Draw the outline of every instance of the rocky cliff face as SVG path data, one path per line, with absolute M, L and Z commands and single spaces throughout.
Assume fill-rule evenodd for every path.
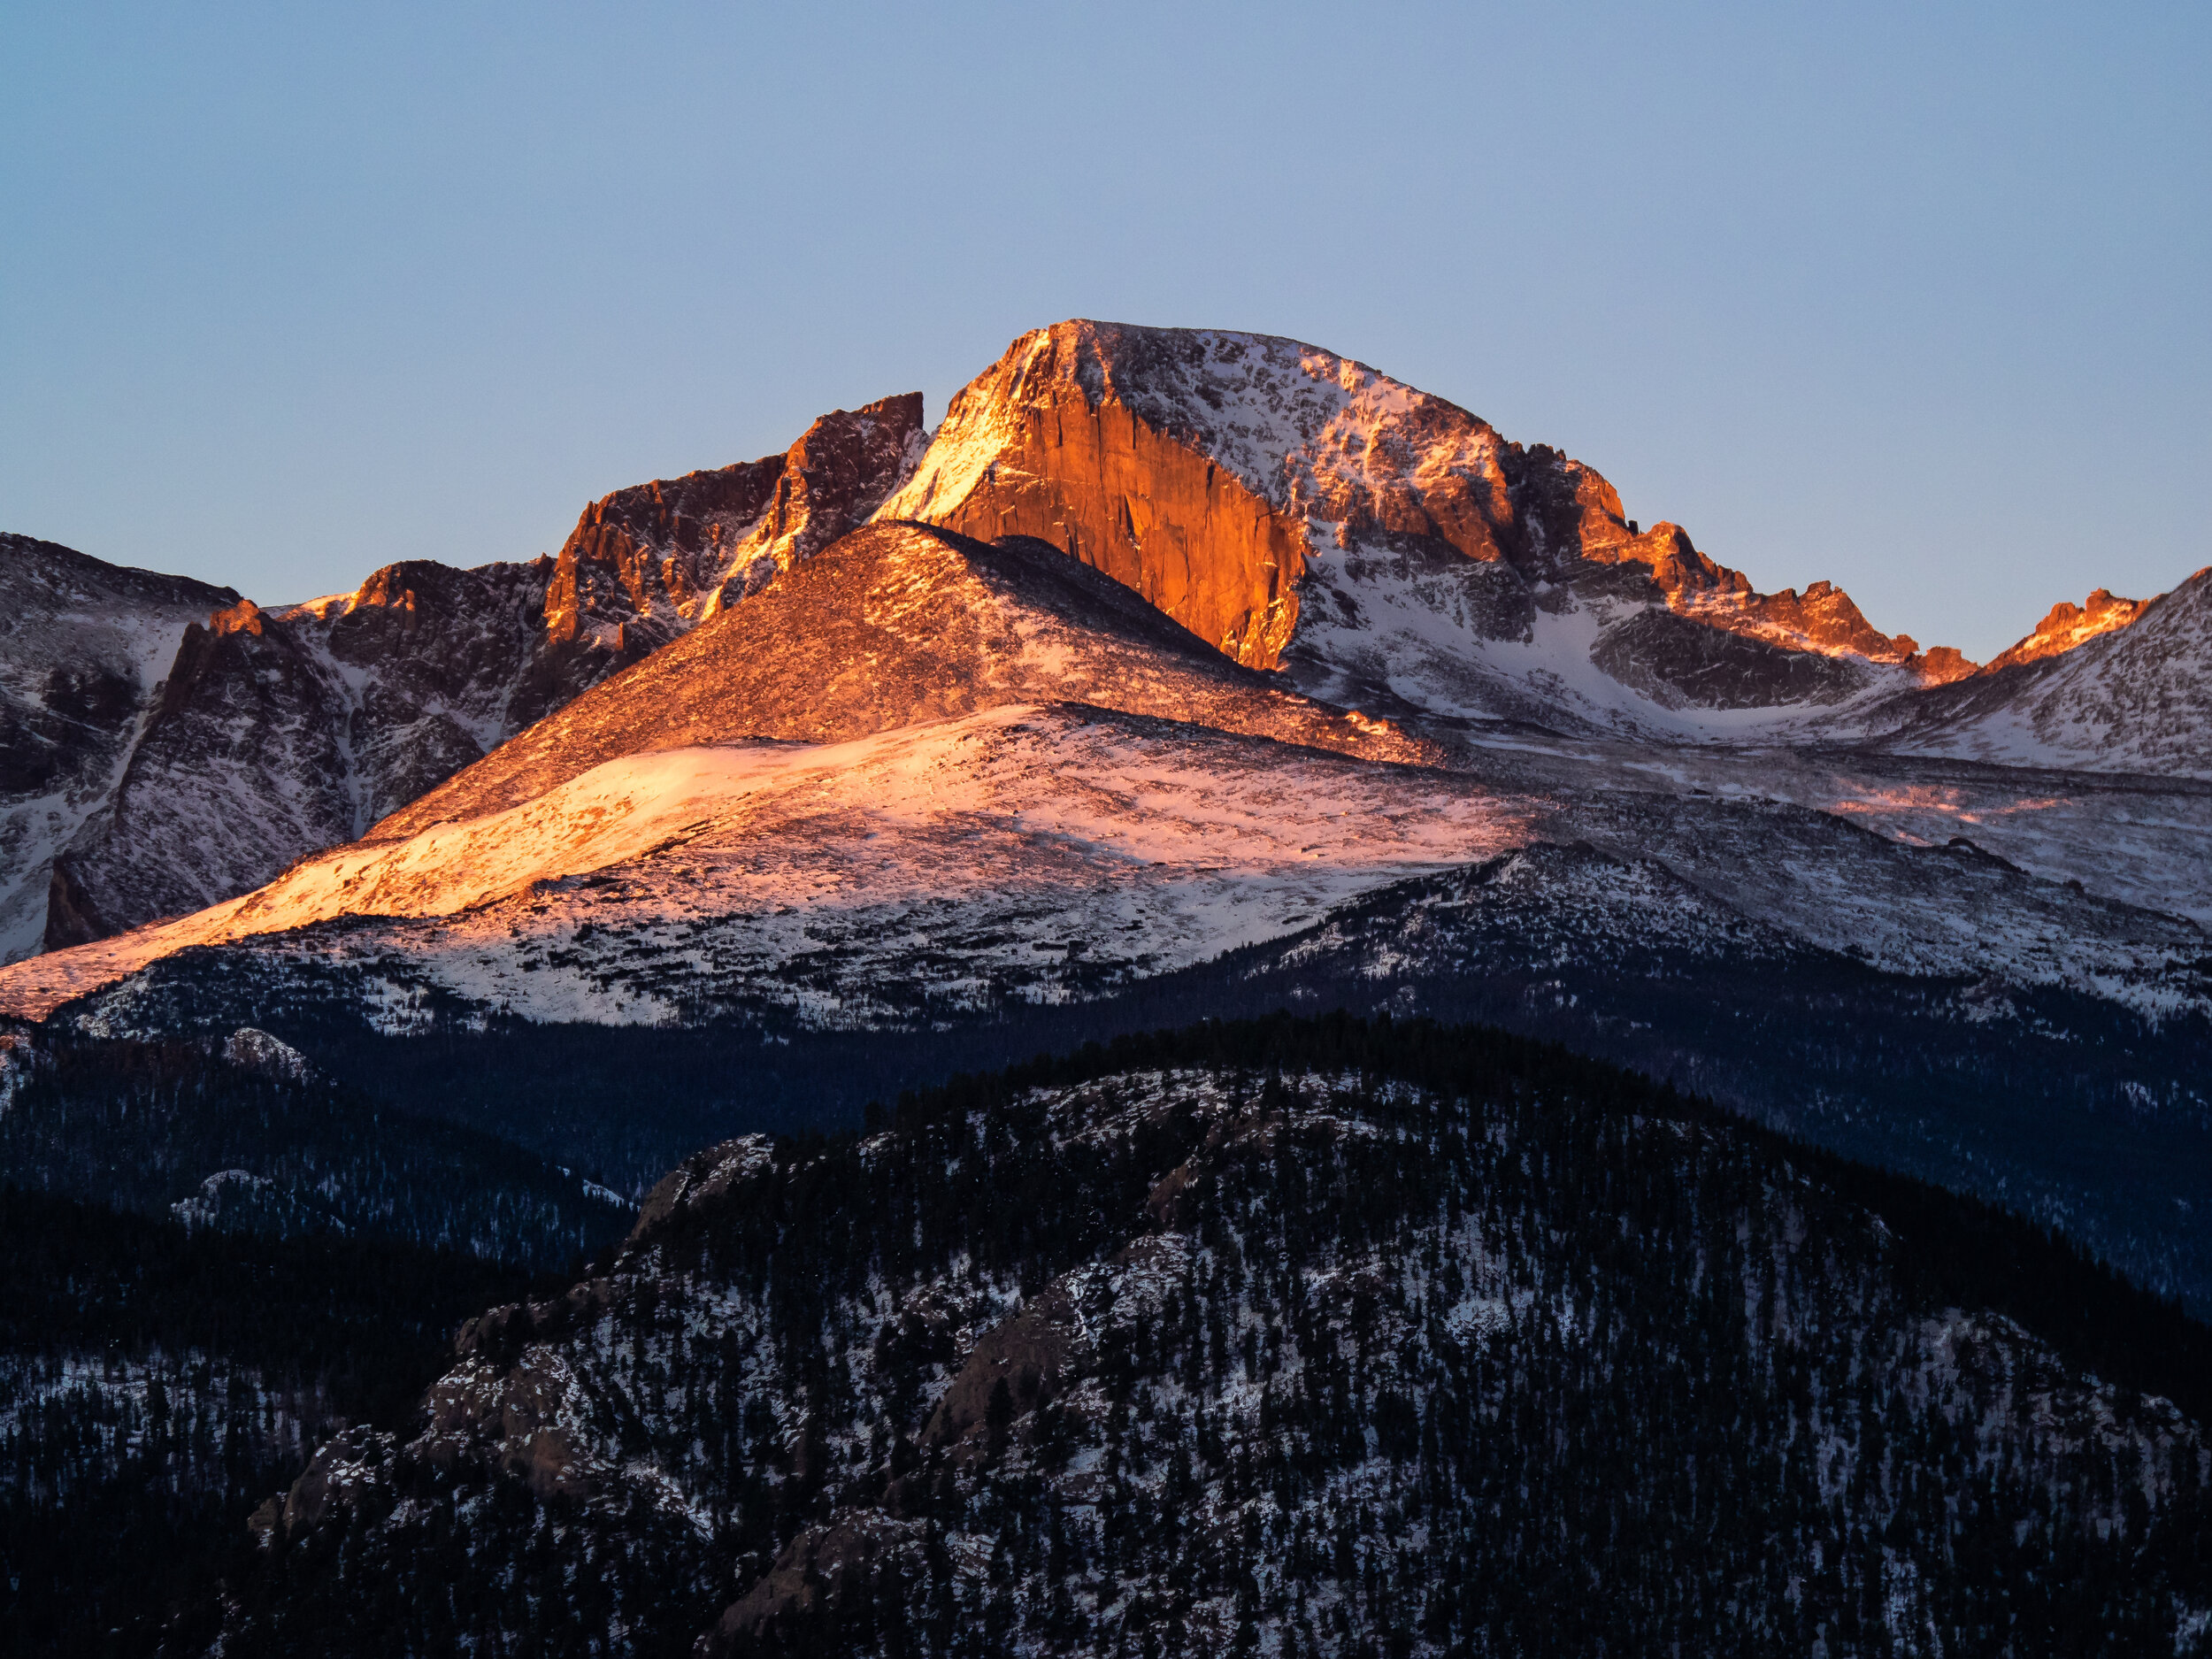
M 354 593 L 272 611 L 224 590 L 81 562 L 121 595 L 172 583 L 171 661 L 126 672 L 89 649 L 71 657 L 96 679 L 55 696 L 100 710 L 111 733 L 104 772 L 88 758 L 83 808 L 8 864 L 24 894 L 12 956 L 81 942 L 231 898 L 316 849 L 347 841 L 717 610 L 725 591 L 744 592 L 861 522 L 902 478 L 921 445 L 918 394 L 821 417 L 785 455 L 619 491 L 589 506 L 557 557 L 461 570 L 419 559 L 385 566 Z M 27 735 L 16 766 L 22 774 L 62 764 Z
M 1678 526 L 1639 529 L 1601 475 L 1547 447 L 1513 444 L 1469 412 L 1349 360 L 1279 337 L 1072 322 L 1030 334 L 957 396 L 911 481 L 881 510 L 986 536 L 1021 534 L 1048 541 L 1122 581 L 1240 663 L 1286 670 L 1302 688 L 1341 701 L 1609 728 L 1685 726 L 1684 710 L 1828 706 L 1881 684 L 1902 687 L 1956 677 L 1971 667 L 1954 650 L 1922 654 L 1910 638 L 1882 635 L 1830 584 L 1767 595 L 1699 551 Z
M 558 557 L 544 604 L 548 639 L 563 643 L 588 640 L 627 663 L 674 637 L 727 602 L 756 590 L 780 571 L 810 557 L 865 519 L 907 475 L 926 443 L 921 395 L 915 392 L 823 416 L 784 454 L 618 491 L 588 506 Z
M 0 959 L 14 959 L 39 949 L 46 924 L 50 861 L 113 790 L 135 739 L 155 706 L 182 638 L 194 621 L 239 601 L 235 592 L 186 579 L 112 565 L 57 544 L 19 535 L 0 535 Z
M 318 849 L 355 838 L 373 820 L 480 756 L 576 678 L 588 683 L 613 666 L 549 641 L 539 621 L 550 561 L 462 571 L 418 560 L 382 570 L 347 598 L 272 612 L 243 600 L 189 627 L 111 792 L 52 862 L 43 945 L 52 949 L 222 901 Z

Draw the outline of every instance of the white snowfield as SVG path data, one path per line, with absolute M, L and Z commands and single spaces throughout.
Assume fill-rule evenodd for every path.
M 346 917 L 438 923 L 378 933 L 461 995 L 537 1018 L 658 1021 L 676 1010 L 637 967 L 706 969 L 708 950 L 762 973 L 816 945 L 826 925 L 861 950 L 911 951 L 939 933 L 1015 926 L 995 948 L 958 951 L 928 988 L 957 1000 L 978 993 L 995 966 L 1034 970 L 1042 939 L 1089 941 L 1093 962 L 1159 972 L 1301 926 L 1344 897 L 1407 876 L 1481 859 L 1527 840 L 1543 803 L 1500 795 L 1463 774 L 1359 762 L 1322 751 L 1071 705 L 1008 707 L 827 746 L 775 743 L 649 753 L 609 763 L 522 806 L 392 842 L 356 844 L 304 861 L 264 889 L 189 918 L 0 969 L 0 1007 L 32 1018 L 182 949 L 278 934 Z M 580 944 L 619 926 L 623 962 Z M 343 954 L 358 942 L 351 933 L 289 947 Z

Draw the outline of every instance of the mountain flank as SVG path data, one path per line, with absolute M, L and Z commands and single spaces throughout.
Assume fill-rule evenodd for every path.
M 0 736 L 18 757 L 0 786 L 40 797 L 11 817 L 12 895 L 0 911 L 19 914 L 12 956 L 87 941 L 236 896 L 309 853 L 347 841 L 599 681 L 686 632 L 732 592 L 743 593 L 862 522 L 910 466 L 922 444 L 920 396 L 910 394 L 822 417 L 783 455 L 619 491 L 589 506 L 557 557 L 465 570 L 411 559 L 378 570 L 355 593 L 270 609 L 226 590 L 111 568 L 50 545 L 11 539 L 4 556 L 37 592 L 69 590 L 140 638 L 153 604 L 167 629 L 126 667 L 116 653 L 75 640 L 89 689 L 55 691 L 64 709 L 91 697 L 107 733 L 72 771 L 49 756 L 54 710 L 30 716 L 27 685 Z
M 1379 721 L 1318 703 L 1225 658 L 1133 594 L 1035 538 L 1009 537 L 989 545 L 946 530 L 892 521 L 872 525 L 777 577 L 757 595 L 601 687 L 374 827 L 373 839 L 410 834 L 435 823 L 516 806 L 604 762 L 651 750 L 757 739 L 829 743 L 998 706 L 1041 701 L 1076 701 L 1370 757 L 1418 764 L 1441 754 Z

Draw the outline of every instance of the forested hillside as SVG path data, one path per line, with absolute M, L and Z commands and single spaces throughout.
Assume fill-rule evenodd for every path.
M 2211 1606 L 2203 1432 L 2212 1337 L 2041 1231 L 1988 1209 L 1787 1142 L 1618 1071 L 1494 1033 L 1284 1019 L 1136 1041 L 909 1098 L 861 1136 L 733 1142 L 693 1157 L 656 1192 L 632 1240 L 572 1289 L 475 1320 L 410 1432 L 349 1432 L 294 1486 L 234 1595 L 223 1651 L 664 1653 L 2142 1653 L 2185 1648 Z
M 127 1655 L 151 1651 L 172 1620 L 171 1646 L 189 1648 L 215 1609 L 211 1587 L 251 1548 L 245 1518 L 273 1486 L 291 1480 L 318 1445 L 348 1423 L 406 1426 L 420 1388 L 440 1365 L 453 1328 L 465 1314 L 529 1283 L 525 1274 L 462 1254 L 323 1233 L 282 1240 L 200 1228 L 0 1184 L 0 1258 L 7 1262 L 7 1294 L 0 1307 L 0 1651 Z
M 400 1110 L 339 1081 L 263 1033 L 244 1032 L 217 1054 L 193 1041 L 127 1042 L 40 1033 L 0 1055 L 0 1180 L 143 1214 L 172 1215 L 191 1225 L 286 1237 L 323 1233 L 365 1234 L 462 1250 L 534 1269 L 562 1266 L 618 1236 L 629 1222 L 629 1206 L 612 1192 L 493 1134 Z

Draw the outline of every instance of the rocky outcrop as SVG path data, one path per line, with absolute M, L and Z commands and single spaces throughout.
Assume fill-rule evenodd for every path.
M 1618 1632 L 1652 1629 L 1680 1650 L 1801 1651 L 1793 1632 L 1871 1627 L 1964 1647 L 2034 1590 L 2055 1552 L 2083 1565 L 2062 1585 L 2122 1652 L 2153 1652 L 2198 1594 L 2186 1565 L 2208 1456 L 2185 1321 L 2032 1225 L 1746 1125 L 1648 1080 L 1488 1033 L 1287 1021 L 1137 1039 L 1065 1064 L 910 1096 L 880 1133 L 786 1142 L 746 1191 L 639 1230 L 569 1321 L 530 1307 L 528 1340 L 495 1356 L 472 1328 L 405 1446 L 342 1437 L 276 1506 L 287 1547 L 242 1562 L 227 1585 L 225 1652 L 310 1651 L 341 1608 L 391 1651 L 876 1655 L 1386 1650 L 1415 1654 L 1639 1650 Z M 1555 1591 L 1603 1557 L 1607 1597 L 1588 1617 Z M 1655 1527 L 1685 1508 L 1693 1463 L 1700 1503 L 1728 1525 Z M 1143 1204 L 1164 1166 L 1191 1174 L 1158 1208 Z M 942 1345 L 905 1332 L 949 1311 Z M 1335 1640 L 1304 1640 L 1318 1610 Z
M 1278 337 L 1071 321 L 1025 335 L 956 398 L 913 479 L 881 511 L 987 537 L 1017 533 L 1046 540 L 1131 587 L 1207 641 L 1250 667 L 1286 670 L 1303 689 L 1368 706 L 1386 691 L 1434 712 L 1612 724 L 1647 696 L 1665 710 L 1791 706 L 1868 688 L 1888 669 L 1901 686 L 1952 678 L 1971 668 L 1957 652 L 1881 634 L 1830 583 L 1769 595 L 1699 551 L 1678 525 L 1640 529 L 1600 473 L 1547 446 L 1513 444 L 1467 411 L 1316 348 Z M 1563 585 L 1571 597 L 1551 613 L 1602 609 L 1601 629 L 1659 606 L 1696 627 L 1762 641 L 1773 649 L 1732 653 L 1772 672 L 1729 676 L 1726 700 L 1709 701 L 1706 675 L 1675 676 L 1676 649 L 1617 670 L 1640 636 L 1675 638 L 1682 630 L 1644 627 L 1598 662 L 1630 695 L 1612 701 L 1530 686 L 1517 657 L 1490 648 L 1535 643 L 1532 597 Z M 1484 603 L 1467 612 L 1454 566 L 1494 566 Z M 1578 628 L 1571 662 L 1541 671 L 1560 683 L 1590 661 Z M 1798 656 L 1838 658 L 1838 668 L 1792 662 Z M 1631 571 L 1646 579 L 1640 590 L 1613 579 Z
M 1981 672 L 1992 674 L 2006 668 L 2060 655 L 2100 636 L 2131 625 L 2141 616 L 2151 602 L 2119 597 L 2101 588 L 2091 593 L 2083 606 L 2062 601 L 2055 605 L 2030 634 L 1992 660 Z
M 634 660 L 733 600 L 758 588 L 778 571 L 810 556 L 867 518 L 910 470 L 926 443 L 921 394 L 910 393 L 822 416 L 784 454 L 618 491 L 588 506 L 557 560 L 544 602 L 547 638 L 563 645 L 589 641 L 625 662 Z
M 1901 751 L 2008 764 L 2212 779 L 2212 566 L 2147 603 L 2093 595 L 2087 607 L 2057 606 L 2033 634 L 1970 679 L 1894 699 L 1877 710 L 1872 722 L 1886 746 Z
M 819 418 L 786 454 L 618 491 L 590 505 L 557 557 L 463 570 L 421 559 L 384 566 L 351 594 L 271 610 L 227 590 L 104 565 L 47 544 L 23 542 L 22 573 L 40 569 L 144 636 L 135 607 L 151 606 L 168 631 L 137 658 L 83 645 L 52 662 L 21 640 L 0 646 L 0 782 L 25 794 L 79 790 L 75 811 L 17 822 L 5 866 L 20 891 L 0 903 L 22 912 L 9 957 L 88 941 L 235 896 L 319 849 L 349 840 L 716 611 L 862 521 L 903 477 L 922 446 L 920 395 L 911 394 Z M 36 679 L 19 699 L 4 695 L 8 671 Z

